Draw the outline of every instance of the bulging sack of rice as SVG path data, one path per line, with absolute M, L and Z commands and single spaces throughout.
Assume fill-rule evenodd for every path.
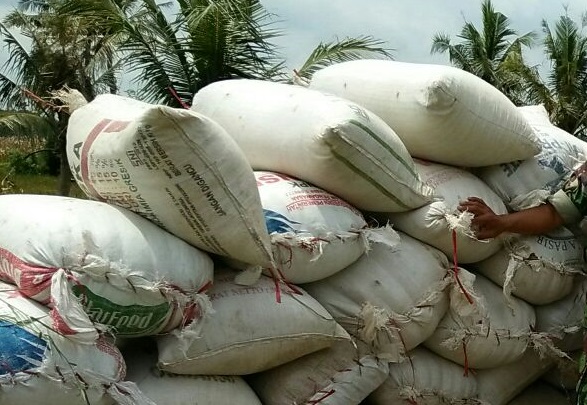
M 540 151 L 540 145 L 528 123 L 512 102 L 500 91 L 475 75 L 450 66 L 399 62 L 387 60 L 357 60 L 332 65 L 317 71 L 309 84 L 310 88 L 348 99 L 368 109 L 383 119 L 398 135 L 412 156 L 453 166 L 478 167 L 530 158 Z
M 583 256 L 583 249 L 579 240 L 566 228 L 562 227 L 546 235 L 522 235 L 509 239 L 501 250 L 488 258 L 475 264 L 475 271 L 483 275 L 502 287 L 507 298 L 512 294 L 534 305 L 542 305 L 549 304 L 563 298 L 570 293 L 577 276 L 581 274 L 585 264 Z
M 438 325 L 435 331 L 424 343 L 426 347 L 441 356 L 465 367 L 465 372 L 469 368 L 483 369 L 496 367 L 513 362 L 520 358 L 534 342 L 535 313 L 534 308 L 522 300 L 512 297 L 510 301 L 506 300 L 502 293 L 501 288 L 482 276 L 476 275 L 472 284 L 471 295 L 475 298 L 471 300 L 469 311 L 465 312 L 462 306 L 455 308 L 451 299 L 451 305 L 447 313 Z M 474 277 L 470 272 L 460 268 L 460 276 L 465 277 Z
M 276 301 L 276 284 L 272 278 L 263 276 L 252 286 L 237 285 L 234 281 L 235 272 L 228 269 L 222 268 L 215 271 L 214 284 L 209 293 L 215 312 L 204 317 L 201 323 L 201 330 L 206 332 L 196 339 L 191 338 L 191 331 L 185 334 L 169 334 L 157 338 L 159 353 L 159 366 L 162 370 L 178 374 L 205 375 L 245 375 L 260 372 L 294 360 L 307 354 L 329 347 L 338 340 L 348 340 L 349 336 L 336 322 L 332 316 L 313 298 L 301 289 L 281 291 L 280 302 Z
M 80 344 L 54 331 L 50 326 L 51 321 L 48 309 L 18 294 L 15 286 L 0 282 L 0 383 L 0 404 L 5 405 L 40 404 L 47 405 L 85 405 L 89 403 L 93 405 L 154 405 L 151 401 L 144 397 L 133 383 L 123 381 L 126 371 L 124 361 L 121 354 L 115 346 L 102 337 L 88 344 Z
M 362 345 L 356 345 L 351 341 L 336 342 L 332 347 L 310 354 L 288 363 L 261 373 L 249 376 L 247 380 L 264 404 L 280 405 L 301 404 L 340 405 L 359 404 L 387 378 L 389 367 L 387 362 L 379 359 Z
M 188 404 L 209 405 L 229 404 L 234 405 L 261 405 L 261 402 L 253 390 L 244 380 L 241 376 L 189 375 L 175 375 L 159 370 L 156 365 L 157 361 L 157 349 L 155 344 L 140 344 L 123 351 L 128 370 L 126 379 L 136 384 L 143 394 L 159 405 L 184 405 Z
M 409 352 L 405 360 L 400 363 L 390 364 L 388 378 L 368 398 L 366 402 L 369 405 L 405 404 L 424 404 L 428 405 L 437 404 L 466 404 L 471 405 L 482 404 L 477 399 L 477 384 L 475 376 L 470 374 L 466 376 L 463 373 L 462 367 L 435 354 L 421 346 Z
M 354 262 L 369 249 L 372 240 L 393 244 L 397 238 L 395 232 L 389 227 L 369 228 L 362 213 L 348 203 L 334 195 L 309 183 L 280 173 L 261 171 L 255 171 L 268 230 L 270 234 L 275 262 L 285 279 L 295 284 L 313 282 L 327 277 L 345 268 Z
M 472 214 L 465 212 L 459 212 L 457 208 L 460 202 L 470 196 L 475 196 L 481 198 L 498 214 L 505 214 L 507 210 L 502 200 L 480 179 L 464 169 L 416 159 L 416 167 L 426 185 L 433 189 L 437 197 L 435 201 L 420 208 L 403 213 L 374 214 L 378 217 L 390 222 L 394 228 L 400 230 L 421 241 L 437 248 L 446 254 L 451 259 L 455 252 L 459 263 L 474 263 L 482 260 L 499 251 L 502 247 L 502 237 L 488 240 L 477 240 L 471 227 Z
M 378 117 L 362 107 L 347 100 L 297 86 L 265 81 L 240 79 L 215 82 L 199 90 L 194 96 L 192 109 L 214 120 L 224 127 L 242 149 L 253 169 L 278 172 L 306 181 L 334 194 L 361 210 L 380 211 L 405 211 L 421 206 L 430 201 L 430 192 L 421 182 L 414 168 L 410 154 L 393 130 Z
M 587 143 L 567 132 L 557 127 L 550 122 L 544 105 L 518 107 L 534 131 L 542 146 L 541 152 L 535 156 L 523 160 L 488 166 L 479 170 L 476 174 L 503 199 L 512 210 L 517 210 L 538 205 L 545 200 L 548 195 L 557 190 L 573 169 L 587 158 Z
M 553 366 L 554 359 L 547 357 L 541 358 L 539 354 L 532 350 L 528 350 L 523 355 L 515 361 L 501 366 L 477 371 L 476 375 L 479 399 L 491 405 L 506 405 L 524 390 L 538 379 Z
M 132 337 L 164 333 L 197 321 L 210 305 L 204 291 L 213 279 L 213 263 L 208 254 L 192 246 L 131 211 L 101 202 L 65 197 L 15 194 L 0 196 L 0 275 L 0 279 L 17 285 L 21 293 L 43 304 L 52 304 L 54 313 L 54 327 L 63 334 L 74 335 L 76 339 L 94 341 L 98 333 L 95 326 L 106 327 L 116 335 Z
M 448 308 L 448 287 L 452 280 L 449 275 L 447 258 L 441 252 L 400 232 L 400 241 L 396 246 L 374 243 L 370 251 L 350 266 L 328 278 L 304 285 L 305 289 L 322 304 L 349 333 L 372 348 L 377 356 L 393 361 L 400 361 L 407 352 L 420 344 L 432 334 Z
M 253 172 L 241 150 L 223 128 L 210 119 L 192 111 L 145 103 L 121 96 L 104 94 L 72 113 L 67 130 L 67 157 L 77 182 L 87 195 L 94 199 L 121 206 L 136 212 L 200 249 L 223 256 L 237 259 L 249 264 L 271 267 L 271 248 Z
M 584 332 L 584 314 L 587 301 L 587 279 L 581 277 L 574 285 L 570 293 L 563 298 L 550 304 L 546 305 L 535 306 L 536 316 L 536 331 L 548 334 L 558 348 L 565 352 L 569 352 L 583 348 Z

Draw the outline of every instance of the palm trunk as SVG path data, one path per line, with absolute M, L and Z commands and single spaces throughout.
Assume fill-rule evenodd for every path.
M 58 195 L 63 196 L 69 196 L 71 189 L 71 181 L 72 175 L 67 156 L 66 141 L 67 143 L 66 135 L 69 118 L 69 115 L 61 112 L 59 114 L 59 126 L 61 129 L 58 136 L 57 145 L 58 155 L 60 159 L 60 167 L 57 190 Z
M 69 196 L 71 189 L 71 179 L 72 175 L 70 167 L 68 163 L 66 150 L 65 146 L 65 142 L 63 142 L 63 148 L 60 141 L 60 149 L 59 153 L 60 157 L 60 170 L 58 180 L 58 195 L 63 196 Z

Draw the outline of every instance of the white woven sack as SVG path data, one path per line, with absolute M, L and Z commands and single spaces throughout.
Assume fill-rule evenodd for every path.
M 448 404 L 473 405 L 482 404 L 477 398 L 477 384 L 475 376 L 470 373 L 466 377 L 463 373 L 462 367 L 439 356 L 420 346 L 409 352 L 409 358 L 400 363 L 390 364 L 388 377 L 383 384 L 368 397 L 367 404 L 371 405 L 404 404 L 433 405 Z
M 310 88 L 334 94 L 348 99 L 372 111 L 392 127 L 406 146 L 412 156 L 450 165 L 472 167 L 484 166 L 528 158 L 539 152 L 540 146 L 530 127 L 512 102 L 497 89 L 475 75 L 450 66 L 399 62 L 387 60 L 358 60 L 335 64 L 317 71 L 310 82 Z
M 159 367 L 163 370 L 178 374 L 207 375 L 245 375 L 260 372 L 280 365 L 321 349 L 329 347 L 335 342 L 342 339 L 349 339 L 349 335 L 340 327 L 329 313 L 319 303 L 303 290 L 291 291 L 283 291 L 276 301 L 276 286 L 271 278 L 263 276 L 252 286 L 237 285 L 234 281 L 235 272 L 225 269 L 216 269 L 215 274 L 214 285 L 209 293 L 215 312 L 205 317 L 201 325 L 202 335 L 197 339 L 192 339 L 190 330 L 185 334 L 170 334 L 158 338 L 159 356 Z
M 500 287 L 482 276 L 477 275 L 473 283 L 473 292 L 477 298 L 470 304 L 471 308 L 468 314 L 464 313 L 462 307 L 456 308 L 451 305 L 447 313 L 441 321 L 431 337 L 423 343 L 426 347 L 442 357 L 464 366 L 466 371 L 470 368 L 486 369 L 503 365 L 515 361 L 521 357 L 529 346 L 534 343 L 533 337 L 533 331 L 535 324 L 535 312 L 533 307 L 521 300 L 513 297 L 508 302 L 503 295 Z M 463 276 L 472 274 L 461 269 Z
M 347 267 L 367 251 L 372 240 L 393 242 L 396 233 L 388 227 L 375 229 L 368 228 L 362 213 L 345 201 L 322 189 L 306 182 L 276 172 L 255 171 L 267 226 L 271 238 L 274 259 L 277 267 L 287 281 L 297 284 L 316 281 L 327 277 Z
M 538 381 L 529 386 L 521 393 L 508 403 L 508 405 L 567 405 L 572 404 L 572 399 L 566 394 L 547 384 Z
M 135 383 L 143 394 L 159 405 L 186 405 L 190 404 L 205 405 L 218 405 L 222 404 L 241 405 L 261 405 L 261 402 L 253 390 L 244 380 L 241 376 L 222 376 L 208 375 L 202 376 L 176 375 L 163 372 L 157 368 L 157 349 L 149 344 L 145 348 L 139 345 L 123 351 L 128 370 L 126 379 Z
M 351 341 L 336 342 L 332 347 L 308 355 L 278 367 L 250 376 L 247 380 L 257 393 L 264 404 L 280 405 L 301 404 L 342 405 L 359 404 L 387 378 L 389 367 L 386 361 L 379 360 L 361 345 L 357 346 Z
M 120 96 L 104 94 L 72 113 L 67 130 L 67 153 L 69 164 L 80 187 L 92 198 L 127 208 L 140 214 L 195 246 L 209 252 L 237 259 L 253 265 L 271 266 L 271 249 L 253 173 L 241 150 L 219 125 L 208 118 L 191 111 L 144 103 Z
M 510 239 L 500 251 L 488 258 L 475 264 L 475 270 L 502 287 L 507 298 L 512 294 L 534 305 L 545 305 L 561 299 L 570 293 L 577 275 L 581 274 L 585 263 L 583 256 L 583 249 L 580 242 L 568 229 L 562 227 L 546 235 L 536 235 L 518 236 Z
M 375 211 L 404 211 L 421 206 L 430 201 L 429 191 L 420 181 L 415 171 L 411 157 L 403 144 L 393 130 L 378 117 L 367 110 L 349 101 L 297 86 L 265 81 L 240 79 L 220 81 L 207 86 L 195 93 L 192 109 L 209 117 L 221 124 L 236 141 L 255 170 L 267 170 L 283 173 L 311 183 L 334 194 L 360 209 Z
M 505 214 L 507 210 L 502 200 L 481 180 L 470 172 L 460 168 L 420 160 L 416 160 L 416 166 L 424 182 L 435 191 L 437 197 L 436 201 L 415 210 L 403 213 L 390 213 L 380 217 L 391 222 L 394 228 L 401 230 L 413 237 L 439 249 L 451 259 L 456 248 L 458 263 L 474 263 L 482 260 L 499 251 L 502 246 L 502 238 L 496 238 L 488 240 L 477 240 L 472 232 L 471 225 L 472 214 L 466 212 L 462 213 L 457 210 L 459 203 L 471 195 L 481 198 L 498 214 Z M 453 242 L 453 230 L 456 237 L 456 246 Z
M 304 285 L 305 289 L 322 304 L 347 331 L 361 341 L 371 346 L 378 356 L 393 361 L 400 361 L 406 352 L 417 346 L 433 333 L 438 323 L 445 313 L 448 305 L 448 294 L 447 287 L 452 281 L 448 274 L 448 263 L 446 258 L 441 252 L 400 232 L 401 242 L 395 247 L 377 243 L 373 244 L 371 250 L 357 261 L 345 269 L 326 279 Z
M 477 174 L 490 187 L 515 211 L 537 205 L 554 191 L 558 190 L 559 186 L 573 169 L 587 158 L 587 143 L 550 123 L 547 112 L 542 105 L 518 107 L 536 134 L 542 146 L 541 152 L 535 156 L 524 160 L 489 166 L 480 170 Z
M 483 370 L 478 370 L 476 374 L 478 389 L 478 398 L 492 405 L 506 405 L 524 390 L 543 375 L 548 370 L 552 367 L 553 363 L 552 358 L 541 358 L 534 350 L 527 350 L 521 358 L 506 365 Z
M 548 334 L 553 340 L 557 347 L 566 352 L 574 351 L 583 348 L 585 331 L 584 330 L 584 315 L 587 302 L 587 279 L 581 277 L 574 285 L 572 291 L 563 298 L 548 305 L 535 306 L 536 316 L 536 331 Z
M 199 318 L 207 308 L 207 298 L 201 290 L 211 283 L 213 276 L 213 263 L 208 254 L 188 244 L 131 211 L 100 202 L 66 197 L 16 194 L 0 196 L 0 274 L 0 278 L 17 285 L 21 293 L 42 303 L 54 305 L 55 327 L 61 332 L 83 340 L 94 341 L 97 336 L 97 331 L 90 319 L 109 328 L 113 333 L 123 336 L 138 336 L 155 334 L 169 331 Z
M 87 344 L 80 344 L 51 330 L 48 309 L 19 295 L 16 287 L 0 282 L 0 359 L 0 404 L 5 405 L 40 404 L 47 405 L 84 405 L 89 403 L 99 405 L 155 405 L 142 395 L 134 384 L 122 381 L 125 376 L 125 365 L 121 354 L 115 346 L 102 338 Z

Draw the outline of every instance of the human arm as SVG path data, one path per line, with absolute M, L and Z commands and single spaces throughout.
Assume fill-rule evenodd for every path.
M 470 197 L 465 201 L 461 202 L 458 208 L 461 211 L 468 211 L 474 215 L 471 224 L 475 231 L 477 239 L 486 239 L 496 237 L 505 232 L 513 233 L 537 235 L 547 233 L 564 224 L 564 219 L 550 202 L 534 207 L 516 212 L 501 215 L 495 214 L 491 208 L 481 199 L 476 197 Z
M 584 215 L 587 215 L 587 161 L 579 166 L 564 183 L 560 189 L 549 197 L 545 203 L 539 206 L 503 215 L 497 215 L 488 207 L 482 199 L 475 197 L 470 197 L 459 205 L 458 210 L 463 211 L 468 211 L 473 214 L 472 225 L 478 239 L 485 239 L 495 237 L 504 232 L 524 234 L 543 234 L 553 230 L 562 225 L 572 225 L 578 223 Z

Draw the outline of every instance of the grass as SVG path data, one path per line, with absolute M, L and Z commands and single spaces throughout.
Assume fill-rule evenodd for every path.
M 46 175 L 18 174 L 11 172 L 8 160 L 11 152 L 21 152 L 28 153 L 32 151 L 40 149 L 42 145 L 39 140 L 7 137 L 0 137 L 0 194 L 36 194 L 57 195 L 58 185 L 58 177 Z M 70 197 L 85 198 L 84 194 L 74 181 L 71 188 Z

